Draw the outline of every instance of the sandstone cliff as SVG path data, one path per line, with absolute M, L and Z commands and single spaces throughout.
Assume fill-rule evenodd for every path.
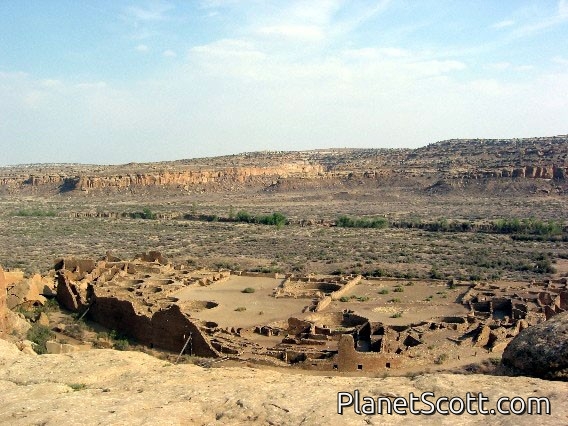
M 186 191 L 237 190 L 243 186 L 268 187 L 284 180 L 299 179 L 312 181 L 362 179 L 382 179 L 392 177 L 396 180 L 425 178 L 451 180 L 506 179 L 540 179 L 564 181 L 568 173 L 568 135 L 551 137 L 501 140 L 453 140 L 440 142 L 416 149 L 337 149 L 289 152 L 262 152 L 210 158 L 143 164 L 131 164 L 115 166 L 96 166 L 67 164 L 15 166 L 0 169 L 0 191 L 15 193 L 22 191 L 40 192 L 45 191 L 74 192 L 127 191 L 143 189 Z

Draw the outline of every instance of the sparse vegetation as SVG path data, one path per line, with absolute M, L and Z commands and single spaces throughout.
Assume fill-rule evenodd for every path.
M 48 209 L 48 210 L 38 208 L 34 208 L 32 209 L 20 209 L 15 212 L 14 211 L 14 216 L 27 217 L 55 217 L 57 213 L 53 210 Z
M 251 287 L 247 287 L 241 291 L 243 292 L 241 293 L 254 293 L 255 291 L 255 289 Z

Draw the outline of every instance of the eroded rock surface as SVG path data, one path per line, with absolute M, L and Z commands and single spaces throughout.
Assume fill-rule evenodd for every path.
M 503 356 L 503 362 L 514 367 L 531 376 L 563 380 L 568 381 L 568 311 L 556 315 L 547 321 L 525 329 L 514 338 L 505 349 Z
M 110 350 L 94 350 L 61 355 L 30 356 L 21 353 L 11 344 L 0 340 L 0 423 L 13 425 L 50 424 L 236 424 L 242 423 L 290 425 L 309 424 L 407 424 L 415 421 L 421 424 L 485 424 L 490 420 L 502 425 L 535 424 L 567 424 L 568 410 L 565 402 L 568 395 L 568 384 L 521 377 L 500 377 L 477 375 L 432 374 L 414 377 L 372 378 L 310 376 L 247 368 L 219 368 L 205 369 L 192 365 L 173 365 L 138 352 L 121 352 Z M 337 392 L 358 389 L 362 395 L 391 397 L 431 391 L 438 396 L 465 396 L 466 392 L 483 392 L 493 404 L 500 396 L 543 396 L 551 398 L 552 415 L 469 416 L 357 415 L 350 408 L 343 416 L 337 415 Z

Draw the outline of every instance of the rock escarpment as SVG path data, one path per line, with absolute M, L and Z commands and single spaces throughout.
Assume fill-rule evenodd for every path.
M 0 190 L 11 193 L 52 191 L 84 193 L 117 191 L 164 190 L 177 192 L 238 190 L 244 187 L 269 188 L 290 179 L 293 186 L 303 187 L 308 182 L 326 187 L 336 181 L 360 180 L 369 181 L 393 178 L 397 181 L 408 179 L 414 184 L 422 184 L 421 179 L 456 181 L 474 181 L 482 179 L 527 179 L 565 181 L 568 174 L 568 135 L 550 137 L 501 140 L 452 140 L 440 142 L 416 149 L 336 149 L 290 152 L 259 152 L 220 157 L 142 164 L 130 164 L 114 166 L 97 166 L 62 164 L 17 166 L 0 169 Z

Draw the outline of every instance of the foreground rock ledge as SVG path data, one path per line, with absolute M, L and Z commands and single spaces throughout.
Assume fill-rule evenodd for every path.
M 203 369 L 193 365 L 174 365 L 137 352 L 121 352 L 110 350 L 95 350 L 62 355 L 24 355 L 8 342 L 0 340 L 0 424 L 21 425 L 44 424 L 235 424 L 246 422 L 261 424 L 396 424 L 416 422 L 420 424 L 485 424 L 489 421 L 503 425 L 532 424 L 568 424 L 568 408 L 565 403 L 568 393 L 568 384 L 521 377 L 500 377 L 477 375 L 430 374 L 413 378 L 370 378 L 311 376 L 245 368 Z M 552 416 L 439 416 L 361 416 L 349 411 L 342 416 L 336 415 L 337 392 L 355 390 L 370 396 L 408 396 L 409 392 L 420 393 L 430 390 L 440 395 L 464 397 L 466 392 L 483 392 L 492 403 L 502 396 L 545 396 L 551 399 Z

